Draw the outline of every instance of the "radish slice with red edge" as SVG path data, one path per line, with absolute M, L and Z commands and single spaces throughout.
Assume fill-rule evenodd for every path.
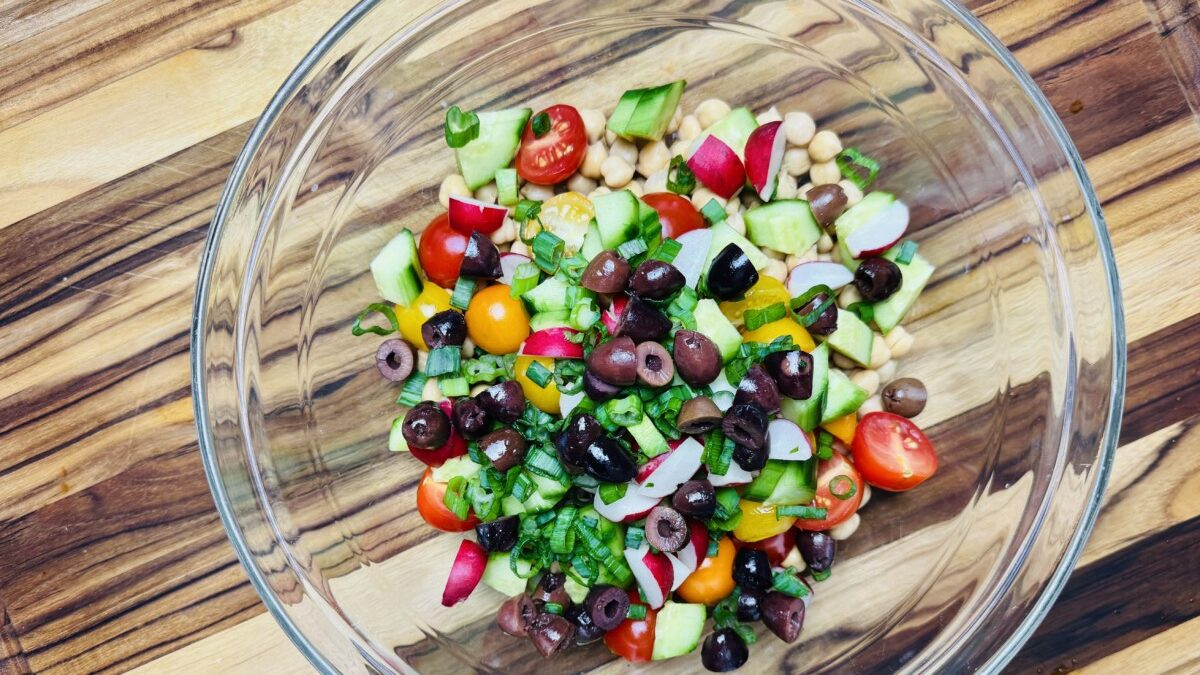
M 711 229 L 704 228 L 688 231 L 675 239 L 681 246 L 672 263 L 684 276 L 686 285 L 695 290 L 704 271 L 704 264 L 707 259 L 713 235 Z
M 709 135 L 692 156 L 687 160 L 687 164 L 698 180 L 716 194 L 728 200 L 744 186 L 746 178 L 746 171 L 736 152 L 722 141 L 714 136 Z
M 671 565 L 672 569 L 672 581 L 670 590 L 673 592 L 679 588 L 683 583 L 693 570 L 688 568 L 686 564 L 680 560 L 677 555 L 670 553 L 665 553 Z
M 764 201 L 769 201 L 775 192 L 777 183 L 776 179 L 782 164 L 786 141 L 786 137 L 782 130 L 782 121 L 764 123 L 753 131 L 748 138 L 744 151 L 746 175 L 750 183 Z
M 812 261 L 799 264 L 789 273 L 787 280 L 787 290 L 794 297 L 799 297 L 811 289 L 819 285 L 824 285 L 835 291 L 853 282 L 854 274 L 841 263 L 826 261 Z
M 672 453 L 666 452 L 648 460 L 646 463 L 640 466 L 635 480 L 639 485 L 645 482 L 648 476 L 664 462 Z M 672 451 L 678 448 L 684 442 L 684 438 L 683 439 L 667 440 L 667 445 Z M 636 445 L 636 440 L 633 444 Z
M 584 352 L 582 344 L 571 342 L 567 337 L 578 334 L 578 331 L 563 327 L 553 327 L 537 331 L 531 334 L 526 340 L 520 351 L 522 355 L 549 357 L 563 359 L 584 359 Z
M 736 462 L 731 461 L 726 473 L 722 475 L 718 475 L 710 472 L 707 478 L 714 487 L 749 484 L 753 479 L 753 475 L 739 466 Z
M 516 253 L 506 252 L 501 254 L 500 258 L 502 274 L 498 281 L 500 283 L 511 286 L 516 268 L 522 263 L 532 262 L 529 257 Z
M 637 549 L 625 549 L 624 555 L 638 584 L 649 606 L 653 609 L 660 608 L 671 591 L 674 577 L 674 568 L 670 560 L 664 553 L 651 551 L 648 545 L 644 544 Z
M 906 232 L 909 222 L 909 210 L 903 202 L 896 200 L 868 221 L 852 231 L 845 238 L 845 244 L 852 256 L 856 259 L 882 254 L 898 242 Z
M 641 484 L 640 491 L 647 496 L 661 498 L 671 494 L 681 485 L 692 477 L 701 466 L 704 446 L 694 438 L 688 437 L 675 449 L 659 457 L 666 457 L 654 468 L 649 473 Z
M 703 524 L 695 522 L 689 522 L 690 534 L 690 542 L 675 554 L 692 572 L 699 567 L 700 562 L 706 558 L 710 539 L 708 529 Z
M 813 450 L 807 435 L 799 426 L 787 419 L 775 419 L 768 424 L 768 459 L 790 461 L 802 461 L 812 458 Z
M 457 554 L 451 568 L 442 596 L 442 605 L 448 607 L 453 606 L 465 600 L 474 590 L 483 576 L 488 558 L 487 553 L 482 546 L 472 540 L 463 540 L 460 544 Z
M 636 483 L 630 482 L 627 486 L 625 494 L 620 498 L 610 504 L 605 504 L 598 489 L 593 500 L 593 505 L 599 515 L 613 522 L 628 523 L 644 517 L 659 503 L 660 499 L 641 494 Z
M 474 231 L 478 231 L 484 234 L 490 234 L 501 228 L 508 213 L 508 208 L 467 197 L 451 196 L 449 200 L 448 215 L 450 226 L 461 233 L 469 235 Z
M 629 299 L 627 295 L 616 295 L 610 305 L 601 315 L 601 320 L 611 335 L 616 332 L 620 319 L 624 312 Z

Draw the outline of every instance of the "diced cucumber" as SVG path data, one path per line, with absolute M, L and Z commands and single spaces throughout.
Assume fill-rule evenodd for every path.
M 829 372 L 828 388 L 824 400 L 824 406 L 821 417 L 821 424 L 842 417 L 856 411 L 869 396 L 867 391 L 853 383 L 842 371 L 834 369 Z
M 713 260 L 730 242 L 738 245 L 750 260 L 756 270 L 763 270 L 767 265 L 769 260 L 765 254 L 749 240 L 730 227 L 727 222 L 722 221 L 709 228 L 712 236 L 707 257 L 701 271 L 706 275 L 711 266 Z
M 657 612 L 652 652 L 652 660 L 661 660 L 684 655 L 695 650 L 701 638 L 707 614 L 706 606 L 702 604 L 667 602 Z
M 547 278 L 535 287 L 521 296 L 537 313 L 569 310 L 567 299 L 567 284 L 554 276 Z
M 728 361 L 736 355 L 742 343 L 742 338 L 736 327 L 721 312 L 716 300 L 706 298 L 698 301 L 697 305 L 693 312 L 696 323 L 696 331 L 711 339 L 717 346 L 721 353 L 723 361 Z
M 403 230 L 389 241 L 379 252 L 369 264 L 379 295 L 390 302 L 406 307 L 420 294 L 423 288 L 415 240 L 411 231 Z
M 661 140 L 674 114 L 685 85 L 684 80 L 649 88 L 625 91 L 608 123 L 608 129 L 622 138 L 631 139 Z
M 598 228 L 603 249 L 614 249 L 624 242 L 640 237 L 640 219 L 639 202 L 636 196 L 629 190 L 622 190 L 597 196 L 592 199 L 596 214 L 595 218 Z
M 402 433 L 402 428 L 405 415 L 399 415 L 393 421 L 389 432 L 388 445 L 389 451 L 394 452 L 409 452 L 410 449 Z
M 518 176 L 516 170 L 512 168 L 504 168 L 496 171 L 495 178 L 498 194 L 498 204 L 505 206 L 514 206 L 519 202 L 518 185 Z
M 505 496 L 501 503 L 501 510 L 504 515 L 516 515 L 522 513 L 537 513 L 553 509 L 568 489 L 555 480 L 533 474 L 529 474 L 536 486 L 535 491 L 529 495 L 523 503 L 518 501 L 511 495 Z
M 770 497 L 775 487 L 782 478 L 790 463 L 782 460 L 768 460 L 763 468 L 755 478 L 744 489 L 742 498 L 747 500 L 761 502 Z
M 478 474 L 482 467 L 471 460 L 468 454 L 446 460 L 441 466 L 432 469 L 432 477 L 434 481 L 441 483 L 447 483 L 455 477 L 471 478 Z
M 585 259 L 589 261 L 605 249 L 602 242 L 600 232 L 595 219 L 589 222 L 587 234 L 585 236 L 579 251 L 580 255 Z
M 564 589 L 574 604 L 579 604 L 584 602 L 588 594 L 590 589 L 576 581 L 569 573 L 565 578 Z
M 861 365 L 866 366 L 870 363 L 874 337 L 873 330 L 854 313 L 838 307 L 837 329 L 825 338 L 825 342 L 831 348 Z
M 570 310 L 558 310 L 554 311 L 540 312 L 530 317 L 530 328 L 532 332 L 559 327 L 571 327 Z
M 827 386 L 829 367 L 829 347 L 823 342 L 812 351 L 813 363 L 813 378 L 812 395 L 807 399 L 797 400 L 786 397 L 781 397 L 781 413 L 783 417 L 792 421 L 806 431 L 812 432 L 820 423 L 823 396 Z
M 769 505 L 787 505 L 810 504 L 815 496 L 817 485 L 816 473 L 818 460 L 814 457 L 804 461 L 790 461 L 784 462 L 787 466 L 784 473 L 769 496 L 762 503 Z
M 479 133 L 477 137 L 455 151 L 457 165 L 469 188 L 475 190 L 492 181 L 498 170 L 508 167 L 515 157 L 523 130 L 532 112 L 528 107 L 503 110 L 479 112 Z
M 743 156 L 746 143 L 750 135 L 759 125 L 755 116 L 748 108 L 740 107 L 732 110 L 726 116 L 719 120 L 701 134 L 691 145 L 688 152 L 688 158 L 696 151 L 708 136 L 715 136 L 731 148 L 739 157 Z
M 886 192 L 876 191 L 868 194 L 857 204 L 846 211 L 835 221 L 835 229 L 838 239 L 838 248 L 842 264 L 852 270 L 856 270 L 861 261 L 852 257 L 844 242 L 850 234 L 869 221 L 895 201 L 894 195 Z
M 658 430 L 653 421 L 648 415 L 643 415 L 642 420 L 626 429 L 638 444 L 641 451 L 648 457 L 654 457 L 669 450 L 666 440 Z
M 889 298 L 873 305 L 875 323 L 883 333 L 888 333 L 902 321 L 933 274 L 935 267 L 919 254 L 914 254 L 909 264 L 897 263 L 902 275 L 901 287 Z M 883 257 L 894 261 L 899 253 L 900 246 L 896 246 L 885 253 Z
M 806 201 L 795 199 L 785 199 L 758 206 L 745 212 L 744 216 L 749 240 L 755 244 L 783 253 L 801 255 L 807 252 L 820 239 L 821 231 Z
M 513 572 L 511 568 L 509 552 L 494 552 L 489 555 L 481 581 L 508 598 L 525 592 L 528 582 Z M 518 559 L 517 568 L 524 574 L 529 574 L 531 565 L 528 561 Z

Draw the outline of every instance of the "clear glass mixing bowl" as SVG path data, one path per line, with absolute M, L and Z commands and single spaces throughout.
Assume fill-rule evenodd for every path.
M 458 538 L 429 530 L 414 509 L 414 491 L 423 467 L 406 455 L 390 455 L 384 444 L 397 393 L 373 369 L 376 339 L 351 337 L 351 318 L 376 296 L 367 262 L 401 228 L 421 229 L 438 210 L 437 186 L 454 165 L 440 131 L 446 105 L 477 109 L 568 103 L 611 107 L 624 89 L 686 77 L 685 107 L 712 96 L 762 109 L 803 110 L 885 164 L 879 187 L 899 193 L 914 207 L 912 233 L 939 270 L 906 324 L 917 342 L 898 370 L 926 381 L 932 397 L 921 420 L 940 450 L 941 472 L 914 493 L 877 496 L 863 511 L 863 526 L 841 549 L 836 575 L 822 585 L 798 645 L 767 638 L 753 646 L 749 672 L 997 671 L 1029 635 L 1062 587 L 1093 522 L 1116 440 L 1124 376 L 1124 336 L 1116 275 L 1104 224 L 1082 164 L 1052 109 L 1009 53 L 959 5 L 939 0 L 724 2 L 451 1 L 412 23 L 402 1 L 367 0 L 337 24 L 296 69 L 260 119 L 235 166 L 215 217 L 199 279 L 193 339 L 195 402 L 202 451 L 218 510 L 253 584 L 292 640 L 321 671 L 520 672 L 617 668 L 603 645 L 579 649 L 547 666 L 527 643 L 500 634 L 492 619 L 500 597 L 484 588 L 453 610 L 440 607 L 440 593 Z M 696 671 L 697 655 L 641 668 Z

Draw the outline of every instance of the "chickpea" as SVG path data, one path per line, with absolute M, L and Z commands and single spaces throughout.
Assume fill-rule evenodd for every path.
M 522 195 L 528 199 L 538 201 L 544 201 L 554 196 L 554 191 L 553 186 L 545 186 L 532 183 L 526 183 L 520 190 Z
M 597 179 L 601 177 L 601 167 L 609 155 L 607 148 L 602 142 L 593 142 L 586 149 L 583 161 L 579 169 L 579 173 L 588 178 Z
M 777 281 L 784 282 L 788 273 L 788 269 L 785 263 L 776 259 L 770 259 L 763 271 L 763 275 L 776 279 Z
M 443 179 L 439 189 L 439 201 L 443 208 L 449 208 L 449 201 L 451 196 L 466 197 L 472 197 L 472 193 L 463 177 L 458 174 L 450 174 Z
M 619 138 L 613 131 L 606 129 L 604 137 L 604 140 L 607 145 L 610 146 Z
M 763 254 L 769 258 L 775 260 L 784 261 L 787 259 L 787 255 L 781 252 L 765 247 L 761 247 L 760 249 Z
M 740 235 L 746 235 L 746 226 L 744 220 L 740 214 L 734 214 L 728 216 L 725 221 L 729 226 L 732 229 Z
M 837 183 L 843 190 L 847 198 L 847 208 L 851 207 L 862 201 L 864 195 L 862 190 L 854 183 L 848 180 L 843 179 Z
M 462 356 L 468 358 L 472 358 L 475 354 L 476 345 L 469 337 L 464 340 L 462 347 Z
M 726 207 L 727 200 L 718 196 L 706 187 L 698 187 L 691 196 L 691 201 L 693 205 L 697 210 L 701 209 L 711 200 L 715 199 L 722 208 Z
M 890 350 L 892 357 L 899 358 L 904 356 L 911 352 L 916 338 L 901 326 L 895 326 L 884 339 L 886 344 Z
M 843 147 L 841 140 L 836 133 L 830 130 L 820 130 L 814 135 L 808 146 L 808 151 L 814 162 L 818 163 L 831 161 L 842 151 Z
M 721 119 L 730 113 L 731 109 L 727 103 L 719 99 L 708 99 L 701 102 L 697 107 L 695 115 L 702 129 L 707 129 Z
M 793 199 L 797 198 L 797 182 L 794 176 L 789 175 L 787 172 L 780 172 L 777 177 L 776 193 L 774 197 L 780 199 Z
M 627 163 L 632 166 L 636 164 L 638 160 L 638 150 L 634 142 L 619 138 L 610 145 L 609 152 L 609 156 L 616 156 L 621 158 Z
M 491 234 L 491 240 L 499 246 L 507 244 L 516 240 L 517 236 L 516 223 L 510 218 L 506 217 L 501 227 Z
M 665 143 L 660 140 L 647 144 L 642 148 L 638 155 L 637 171 L 647 177 L 661 170 L 667 169 L 670 163 L 671 155 Z
M 833 363 L 839 368 L 846 371 L 852 370 L 858 367 L 856 363 L 847 357 L 837 352 L 832 352 Z
M 826 232 L 821 235 L 817 242 L 816 246 L 819 253 L 828 253 L 832 251 L 834 247 L 833 241 L 830 235 Z
M 429 401 L 438 402 L 448 399 L 442 392 L 437 379 L 430 377 L 425 383 L 422 393 L 422 401 Z M 419 367 L 423 370 L 424 366 Z
M 886 344 L 882 336 L 875 334 L 873 342 L 869 366 L 873 369 L 880 368 L 892 358 L 892 353 Z
M 667 192 L 667 183 L 668 169 L 663 169 L 652 174 L 645 179 L 644 188 L 647 193 Z
M 606 186 L 601 185 L 587 195 L 589 199 L 593 199 L 598 196 L 611 193 L 613 191 Z
M 645 193 L 644 185 L 642 181 L 638 180 L 633 180 L 625 187 L 638 198 L 641 198 Z
M 785 151 L 783 161 L 784 169 L 786 173 L 794 177 L 798 177 L 807 174 L 813 164 L 807 150 L 803 148 L 792 148 Z
M 667 129 L 667 133 L 675 133 L 679 130 L 683 117 L 683 112 L 680 106 L 676 105 L 675 110 L 669 123 Z
M 784 118 L 783 130 L 788 143 L 795 146 L 806 146 L 812 141 L 816 130 L 815 122 L 809 114 L 802 112 L 789 112 Z
M 511 244 L 510 252 L 513 253 L 531 257 L 530 250 L 527 244 L 520 240 L 516 240 Z
M 835 161 L 828 161 L 813 164 L 809 171 L 809 177 L 815 185 L 834 184 L 838 183 L 841 178 L 841 172 Z
M 568 180 L 566 184 L 568 190 L 580 193 L 586 195 L 597 187 L 598 183 L 594 180 L 579 173 L 574 173 Z
M 598 110 L 590 108 L 583 108 L 579 110 L 580 115 L 583 120 L 587 137 L 589 143 L 595 143 L 604 137 L 606 129 L 606 119 L 604 113 Z
M 860 418 L 865 415 L 871 412 L 879 412 L 883 410 L 882 401 L 880 395 L 875 395 L 868 398 L 859 408 L 858 413 Z
M 850 377 L 850 381 L 861 388 L 867 391 L 868 395 L 874 395 L 878 390 L 881 383 L 881 377 L 877 371 L 870 369 L 864 369 L 856 372 Z
M 869 502 L 872 495 L 870 485 L 864 483 L 862 496 L 859 507 L 860 509 L 864 506 Z
M 634 172 L 633 168 L 626 160 L 619 156 L 615 155 L 610 155 L 603 163 L 601 167 L 601 173 L 603 177 L 605 185 L 614 189 L 619 189 L 624 187 L 632 180 Z
M 724 209 L 727 219 L 736 216 L 740 216 L 742 206 L 740 200 L 733 199 L 726 204 Z
M 896 364 L 895 360 L 890 360 L 878 369 L 877 370 L 881 383 L 885 382 L 889 382 L 895 378 L 896 368 Z M 895 353 L 893 351 L 893 359 L 896 357 Z
M 473 197 L 477 200 L 490 203 L 496 203 L 498 198 L 498 189 L 495 182 L 490 182 L 476 190 Z
M 703 130 L 696 116 L 692 115 L 686 115 L 681 120 L 677 134 L 679 140 L 690 142 L 699 136 Z
M 838 294 L 838 300 L 837 304 L 841 307 L 845 308 L 854 303 L 861 302 L 863 298 L 857 288 L 852 285 L 847 285 L 840 290 Z
M 829 536 L 836 541 L 843 541 L 849 538 L 856 532 L 861 523 L 861 517 L 857 512 L 844 521 L 830 528 L 829 532 Z

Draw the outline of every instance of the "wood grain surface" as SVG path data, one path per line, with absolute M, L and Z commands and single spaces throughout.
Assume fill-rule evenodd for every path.
M 307 664 L 264 610 L 227 543 L 204 479 L 193 422 L 187 357 L 196 267 L 215 201 L 255 116 L 310 45 L 354 3 L 350 0 L 4 0 L 0 2 L 0 675 L 33 672 L 309 672 Z M 1104 508 L 1086 551 L 1057 604 L 1009 669 L 1013 672 L 1200 673 L 1200 466 L 1200 309 L 1191 272 L 1168 263 L 1200 257 L 1200 127 L 1193 107 L 1200 94 L 1200 11 L 1192 0 L 992 0 L 967 3 L 1030 70 L 1072 133 L 1103 202 L 1122 277 L 1129 342 L 1129 382 L 1121 442 Z M 433 3 L 407 0 L 414 17 Z

